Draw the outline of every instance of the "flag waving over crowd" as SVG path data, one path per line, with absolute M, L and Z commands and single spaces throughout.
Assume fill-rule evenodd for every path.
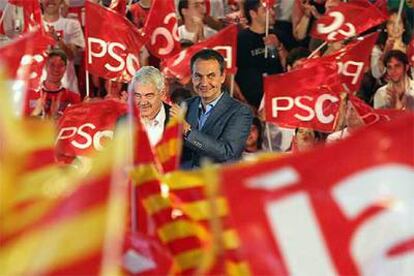
M 332 8 L 325 14 L 320 17 L 316 22 L 315 26 L 312 30 L 311 35 L 316 38 L 329 41 L 337 41 L 358 35 L 367 30 L 382 23 L 386 20 L 386 16 L 375 6 L 366 1 L 364 2 L 358 1 L 356 2 L 351 2 L 347 3 L 341 2 L 336 6 Z
M 46 50 L 51 46 L 55 44 L 54 40 L 50 37 L 43 34 L 42 30 L 39 27 L 38 29 L 23 35 L 14 41 L 0 48 L 0 61 L 6 66 L 7 70 L 6 72 L 8 77 L 12 79 L 28 81 L 29 87 L 37 88 L 38 87 L 41 74 L 47 55 Z M 17 48 L 19 51 L 15 52 Z
M 178 22 L 175 10 L 175 6 L 173 1 L 153 0 L 144 28 L 144 34 L 147 40 L 146 47 L 153 55 L 161 59 L 167 58 L 176 54 L 181 50 L 178 33 Z
M 86 52 L 87 64 L 87 69 L 91 73 L 106 79 L 116 80 L 122 82 L 128 82 L 134 74 L 136 70 L 140 68 L 139 59 L 138 55 L 144 43 L 141 35 L 135 27 L 123 16 L 111 10 L 86 0 L 85 6 L 86 8 L 86 30 L 87 48 Z
M 310 59 L 307 60 L 302 64 L 304 67 L 313 66 L 320 62 L 332 62 L 338 66 L 338 73 L 343 85 L 346 86 L 347 91 L 351 93 L 357 92 L 364 75 L 365 69 L 369 68 L 369 63 L 372 49 L 377 41 L 378 35 L 379 34 L 375 33 L 364 37 L 361 37 L 350 43 L 336 52 L 332 54 L 318 58 Z
M 224 169 L 220 175 L 224 195 L 228 198 L 230 213 L 236 223 L 244 253 L 254 275 L 372 275 L 382 271 L 390 275 L 410 275 L 414 268 L 413 257 L 414 223 L 412 219 L 414 208 L 412 201 L 414 190 L 412 183 L 414 175 L 414 153 L 412 145 L 414 130 L 414 118 L 412 114 L 407 114 L 393 122 L 380 124 L 356 133 L 348 139 L 331 146 L 289 157 L 259 162 L 253 165 L 237 165 Z
M 182 83 L 186 83 L 191 79 L 190 64 L 191 57 L 198 51 L 205 48 L 211 48 L 220 52 L 223 56 L 226 62 L 225 70 L 230 73 L 235 73 L 236 69 L 237 29 L 237 25 L 230 25 L 213 36 L 182 51 L 176 55 L 165 60 L 161 65 L 164 75 L 176 77 Z
M 294 70 L 284 74 L 268 76 L 264 77 L 264 86 L 265 108 L 266 121 L 274 122 L 284 127 L 292 128 L 303 127 L 315 129 L 322 131 L 333 131 L 335 128 L 338 114 L 340 99 L 338 92 L 340 88 L 336 64 L 329 62 L 319 62 L 311 67 Z

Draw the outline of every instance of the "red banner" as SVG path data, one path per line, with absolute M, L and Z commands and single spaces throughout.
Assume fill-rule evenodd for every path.
M 334 53 L 330 55 L 308 60 L 301 65 L 306 67 L 311 66 L 316 66 L 316 63 L 323 62 L 331 62 L 337 64 L 338 68 L 338 73 L 342 83 L 346 86 L 350 93 L 357 92 L 364 75 L 365 69 L 369 68 L 371 52 L 378 37 L 378 33 L 375 33 L 358 39 Z
M 102 100 L 93 102 L 87 102 L 67 107 L 58 123 L 58 134 L 56 140 L 56 157 L 58 161 L 65 163 L 70 163 L 78 156 L 84 156 L 96 151 L 100 151 L 104 148 L 105 140 L 112 140 L 114 134 L 113 132 L 118 119 L 127 112 L 127 105 L 114 100 Z
M 155 56 L 162 59 L 178 54 L 181 49 L 178 32 L 178 23 L 174 1 L 154 0 L 148 15 L 144 28 L 144 34 L 148 40 L 146 44 L 147 49 Z
M 55 41 L 47 35 L 43 35 L 41 29 L 38 29 L 32 32 L 29 32 L 14 40 L 10 43 L 0 48 L 0 60 L 5 67 L 9 78 L 16 80 L 21 80 L 28 81 L 27 85 L 31 88 L 38 88 L 40 78 L 47 56 L 47 51 L 48 47 L 55 44 Z
M 333 131 L 336 124 L 340 99 L 338 92 L 338 82 L 339 82 L 336 65 L 332 63 L 323 63 L 319 62 L 316 66 L 299 69 L 283 74 L 268 76 L 264 77 L 264 86 L 265 108 L 266 121 L 274 122 L 283 127 L 293 128 L 304 127 L 327 132 Z
M 110 79 L 122 82 L 129 82 L 136 70 L 140 68 L 139 61 L 139 52 L 144 43 L 142 39 L 141 35 L 133 24 L 128 21 L 125 17 L 111 10 L 86 0 L 85 6 L 86 8 L 86 26 L 87 48 L 86 52 L 87 58 L 87 69 L 91 73 L 106 79 Z
M 410 113 L 394 121 L 381 124 L 363 130 L 336 144 L 284 158 L 259 162 L 253 165 L 235 166 L 225 169 L 221 175 L 221 187 L 229 201 L 229 208 L 239 234 L 244 253 L 254 275 L 410 275 L 414 268 L 413 255 L 414 233 L 414 206 L 412 202 L 414 195 L 414 150 L 412 142 L 414 138 L 414 116 Z
M 316 38 L 329 41 L 339 41 L 354 36 L 358 35 L 367 30 L 384 22 L 387 18 L 378 8 L 367 2 L 354 2 L 346 3 L 340 2 L 338 6 L 334 7 L 316 21 L 315 27 L 311 30 L 311 35 Z
M 236 25 L 230 25 L 213 36 L 182 51 L 178 54 L 162 62 L 161 65 L 164 74 L 168 76 L 175 77 L 182 83 L 186 83 L 191 79 L 190 63 L 191 57 L 197 52 L 205 48 L 210 48 L 219 51 L 225 59 L 226 63 L 226 69 L 228 73 L 233 74 L 236 72 L 236 64 L 237 34 L 238 30 Z
M 23 25 L 23 32 L 27 32 L 31 30 L 37 26 L 42 27 L 41 11 L 40 7 L 39 0 L 8 0 L 8 4 L 23 8 L 23 22 L 19 23 Z M 12 8 L 10 5 L 8 8 Z
M 390 116 L 388 116 L 385 114 L 376 112 L 379 111 L 372 108 L 372 107 L 367 104 L 362 100 L 355 96 L 350 95 L 349 101 L 353 106 L 360 117 L 363 121 L 365 125 L 372 125 L 379 122 L 384 121 L 389 121 L 391 120 Z

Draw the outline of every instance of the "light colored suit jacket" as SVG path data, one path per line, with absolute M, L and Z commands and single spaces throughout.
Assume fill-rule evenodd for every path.
M 186 101 L 188 108 L 186 116 L 186 120 L 191 126 L 191 131 L 184 140 L 181 162 L 181 168 L 188 169 L 199 167 L 201 159 L 207 158 L 216 163 L 220 163 L 238 160 L 241 156 L 251 127 L 253 116 L 249 107 L 230 97 L 228 93 L 224 92 L 223 96 L 219 100 L 204 124 L 203 128 L 198 131 L 199 106 L 201 101 L 201 97 L 194 97 Z

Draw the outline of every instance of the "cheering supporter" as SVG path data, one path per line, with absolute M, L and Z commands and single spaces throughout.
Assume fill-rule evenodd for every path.
M 169 120 L 170 116 L 169 111 L 171 107 L 162 101 L 165 99 L 165 82 L 164 77 L 157 68 L 150 66 L 144 66 L 136 72 L 128 88 L 130 95 L 135 96 L 135 101 L 138 107 L 143 124 L 147 132 L 149 140 L 151 145 L 154 146 L 161 140 L 165 127 Z
M 42 0 L 41 2 L 43 9 L 43 21 L 45 28 L 49 35 L 55 39 L 57 46 L 65 52 L 68 58 L 68 63 L 66 72 L 62 80 L 63 86 L 75 92 L 79 92 L 77 76 L 76 75 L 74 64 L 75 59 L 80 57 L 80 53 L 85 46 L 85 39 L 79 22 L 73 19 L 64 18 L 60 14 L 60 7 L 64 0 Z
M 308 47 L 311 40 L 309 36 L 310 29 L 311 29 L 315 21 L 319 16 L 325 12 L 324 1 L 297 0 L 295 0 L 294 5 L 292 11 L 292 25 L 293 35 L 296 40 L 301 42 L 304 47 Z M 310 48 L 316 48 L 312 44 Z M 314 44 L 314 42 L 311 43 Z
M 67 106 L 71 104 L 80 103 L 80 95 L 63 86 L 62 81 L 67 65 L 67 55 L 61 50 L 55 49 L 50 52 L 45 66 L 46 72 L 46 78 L 43 82 L 39 90 L 30 90 L 27 92 L 24 110 L 24 114 L 27 116 L 40 116 L 44 118 L 48 117 L 56 119 L 60 117 Z
M 384 25 L 381 29 L 380 35 L 378 39 L 377 45 L 373 48 L 371 56 L 371 70 L 373 77 L 379 80 L 383 77 L 386 71 L 384 60 L 386 53 L 391 50 L 400 50 L 405 53 L 410 40 L 411 34 L 411 28 L 405 16 L 404 11 L 401 15 L 400 19 L 397 23 L 398 15 L 398 10 L 390 10 L 389 13 L 388 19 Z
M 252 123 L 249 134 L 247 138 L 243 154 L 243 159 L 249 159 L 249 157 L 262 150 L 263 134 L 263 128 L 262 123 L 258 117 L 254 117 Z
M 230 161 L 236 161 L 240 159 L 249 133 L 252 119 L 252 115 L 250 109 L 246 106 L 233 99 L 227 92 L 223 91 L 222 86 L 225 80 L 225 60 L 218 52 L 210 49 L 205 49 L 196 53 L 191 59 L 191 64 L 192 82 L 195 90 L 198 95 L 186 101 L 188 107 L 186 117 L 183 126 L 184 145 L 181 162 L 181 168 L 190 169 L 200 167 L 202 158 L 208 158 L 217 163 L 222 163 Z M 178 116 L 181 108 L 175 104 L 171 109 L 172 116 Z
M 189 40 L 195 43 L 203 40 L 217 33 L 217 31 L 204 24 L 204 20 L 206 13 L 206 9 L 204 0 L 180 0 L 178 4 L 178 10 L 179 14 L 184 24 L 178 27 L 178 32 L 180 40 Z
M 242 94 L 240 98 L 255 108 L 258 108 L 263 96 L 263 82 L 262 78 L 263 74 L 274 74 L 283 72 L 286 58 L 287 52 L 284 46 L 279 40 L 276 34 L 271 29 L 266 37 L 266 13 L 269 12 L 269 21 L 270 25 L 274 24 L 275 16 L 273 8 L 265 6 L 264 1 L 258 0 L 246 0 L 244 3 L 244 13 L 248 23 L 249 27 L 239 31 L 237 45 L 237 73 L 235 77 L 236 82 L 240 89 Z M 267 54 L 264 53 L 267 48 Z
M 386 71 L 388 80 L 387 84 L 379 88 L 375 94 L 374 99 L 374 108 L 390 108 L 402 110 L 406 109 L 410 110 L 414 110 L 414 82 L 411 78 L 410 73 L 410 67 L 407 55 L 403 52 L 399 50 L 391 50 L 386 53 L 384 59 L 384 63 L 386 66 Z

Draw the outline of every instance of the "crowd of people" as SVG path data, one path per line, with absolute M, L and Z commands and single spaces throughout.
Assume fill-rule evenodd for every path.
M 293 152 L 307 150 L 318 144 L 342 138 L 365 125 L 351 104 L 342 110 L 343 122 L 334 133 L 322 133 L 313 129 L 303 128 L 289 129 L 264 121 L 262 104 L 264 91 L 263 76 L 281 74 L 295 69 L 311 55 L 322 56 L 335 52 L 345 45 L 345 41 L 328 43 L 322 48 L 323 41 L 310 37 L 310 31 L 318 18 L 341 2 L 340 0 L 276 0 L 269 13 L 265 4 L 273 1 L 252 0 L 175 0 L 179 21 L 178 34 L 183 48 L 196 44 L 214 35 L 229 24 L 238 24 L 237 53 L 237 72 L 233 81 L 224 71 L 224 58 L 216 51 L 209 49 L 200 51 L 191 58 L 191 81 L 185 84 L 179 83 L 175 79 L 165 77 L 160 68 L 160 60 L 153 56 L 143 47 L 140 53 L 141 66 L 129 84 L 103 79 L 93 75 L 88 76 L 90 82 L 86 81 L 83 60 L 85 50 L 83 0 L 40 0 L 43 14 L 43 23 L 48 33 L 56 42 L 56 47 L 49 52 L 40 89 L 28 91 L 24 112 L 25 116 L 59 119 L 67 106 L 103 98 L 126 102 L 129 97 L 133 97 L 138 108 L 151 145 L 156 145 L 160 140 L 169 119 L 182 113 L 182 102 L 186 102 L 187 111 L 183 127 L 184 144 L 181 167 L 187 169 L 199 167 L 202 159 L 206 157 L 215 162 L 222 163 L 247 158 L 256 152 L 267 151 Z M 414 110 L 414 87 L 412 62 L 407 54 L 408 46 L 412 38 L 414 11 L 412 1 L 407 1 L 401 13 L 397 10 L 399 1 L 388 1 L 388 17 L 385 23 L 366 32 L 379 32 L 379 38 L 371 53 L 370 66 L 366 68 L 360 89 L 356 93 L 359 98 L 377 109 Z M 126 16 L 138 29 L 143 28 L 152 0 L 128 1 Z M 10 14 L 4 12 L 3 21 L 4 34 L 1 44 L 19 36 L 18 20 Z M 96 1 L 105 6 L 109 6 L 111 1 Z M 87 88 L 90 92 L 86 98 Z

